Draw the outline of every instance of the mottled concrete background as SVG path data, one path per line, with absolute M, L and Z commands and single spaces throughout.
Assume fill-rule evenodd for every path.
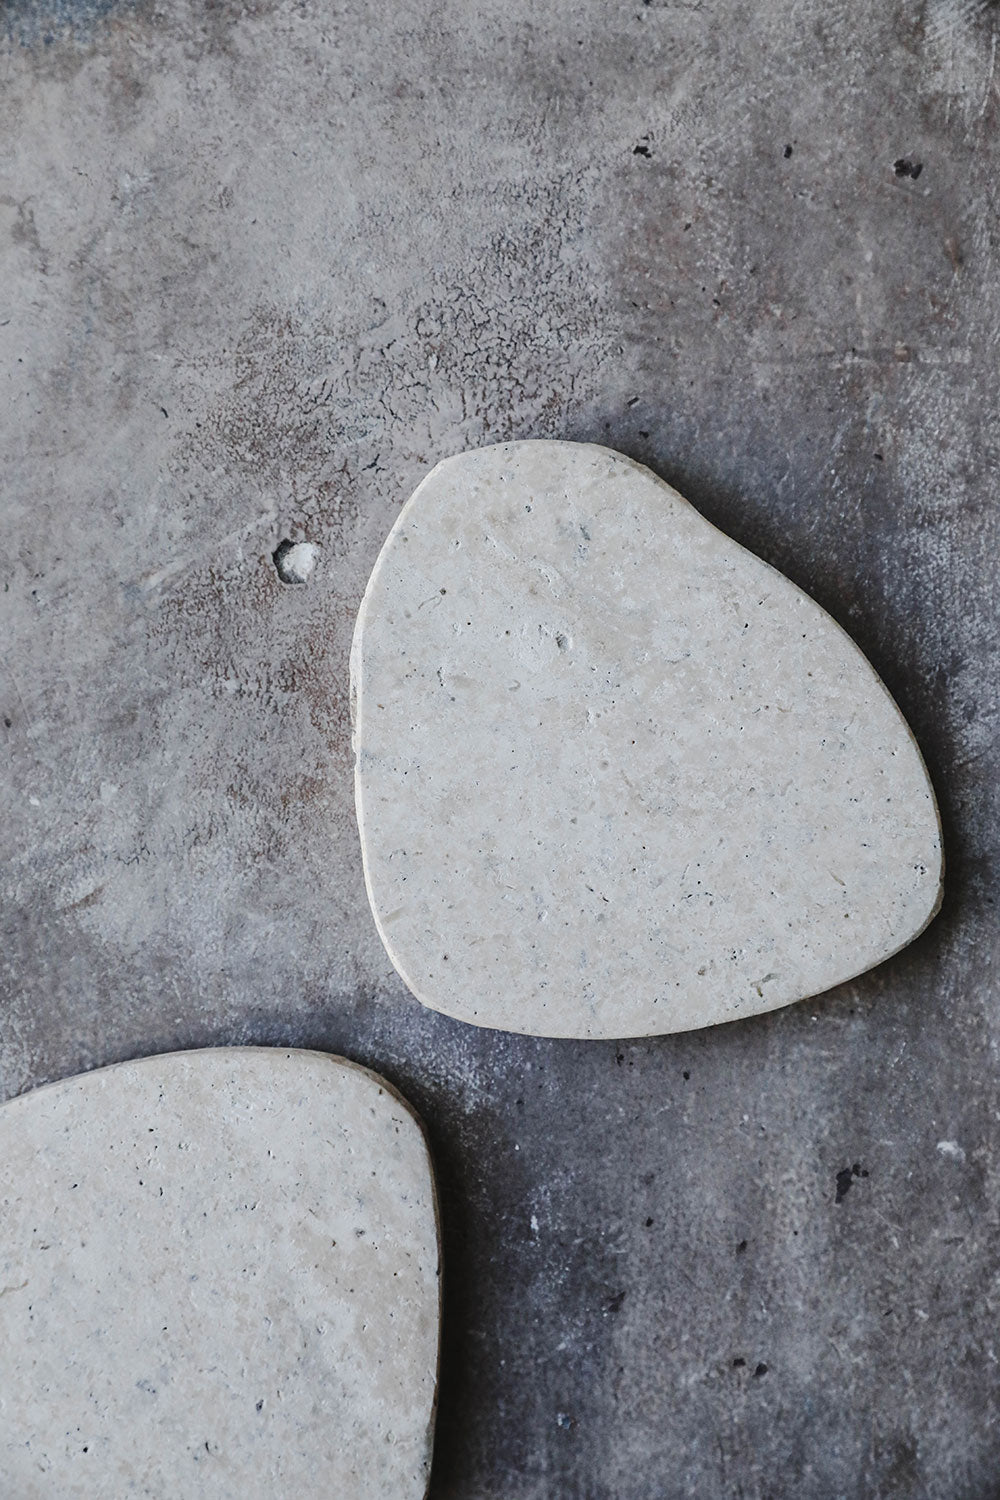
M 387 5 L 9 0 L 0 15 L 2 455 L 2 1088 L 6 1092 L 148 1051 L 227 1041 L 327 1047 L 387 1073 L 427 1117 L 441 1176 L 448 1279 L 435 1500 L 657 1500 L 661 1497 L 994 1497 L 1000 1494 L 1000 1116 L 995 982 L 998 807 L 998 166 L 998 8 L 985 0 L 761 0 L 552 0 L 413 0 Z M 889 684 L 922 743 L 942 801 L 950 875 L 943 916 L 904 955 L 829 996 L 750 1023 L 638 1044 L 568 1044 L 481 1033 L 420 1009 L 391 972 L 367 912 L 353 818 L 346 663 L 353 618 L 381 539 L 429 463 L 466 446 L 523 435 L 598 439 L 651 464 L 727 531 L 789 573 L 849 628 Z M 270 556 L 281 538 L 317 543 L 320 561 L 308 586 L 283 585 Z

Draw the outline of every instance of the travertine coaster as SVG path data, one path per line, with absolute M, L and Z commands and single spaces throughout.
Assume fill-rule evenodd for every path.
M 239 1048 L 173 1054 L 115 1066 L 37 1090 L 0 1107 L 0 1492 L 20 1500 L 141 1496 L 164 1500 L 274 1500 L 278 1497 L 421 1500 L 428 1480 L 436 1383 L 439 1314 L 438 1235 L 432 1172 L 422 1131 L 412 1111 L 384 1081 L 354 1064 L 313 1052 Z
M 908 943 L 932 917 L 940 904 L 942 865 L 939 823 L 928 775 L 907 726 L 870 665 L 837 624 L 787 579 L 719 532 L 651 471 L 601 446 L 522 441 L 466 453 L 437 465 L 406 504 L 378 559 L 360 611 L 352 653 L 357 805 L 369 897 L 382 940 L 405 982 L 426 1005 L 476 1024 L 551 1036 L 624 1037 L 694 1028 L 777 1008 L 859 974 Z

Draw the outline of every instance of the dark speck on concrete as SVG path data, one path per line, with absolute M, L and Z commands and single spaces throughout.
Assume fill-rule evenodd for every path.
M 755 1378 L 760 1378 L 768 1373 L 768 1367 L 766 1363 L 761 1362 L 756 1365 L 753 1373 Z
M 919 177 L 923 169 L 923 163 L 913 161 L 908 158 L 897 158 L 893 165 L 894 174 L 898 177 L 908 177 L 915 180 Z
M 868 1170 L 863 1168 L 861 1164 L 857 1162 L 850 1166 L 841 1169 L 836 1175 L 836 1202 L 840 1204 L 847 1195 L 855 1178 L 867 1178 L 869 1174 Z

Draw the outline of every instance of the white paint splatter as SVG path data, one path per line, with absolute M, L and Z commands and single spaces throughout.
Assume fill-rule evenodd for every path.
M 956 1141 L 950 1140 L 942 1140 L 937 1143 L 936 1149 L 939 1153 L 951 1159 L 964 1163 L 966 1159 L 966 1155 L 965 1151 Z

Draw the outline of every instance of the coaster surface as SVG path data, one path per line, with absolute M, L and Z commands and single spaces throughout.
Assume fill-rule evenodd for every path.
M 369 900 L 388 955 L 415 996 L 434 1009 L 479 1025 L 550 1036 L 620 1038 L 690 1029 L 767 1011 L 830 988 L 882 961 L 917 935 L 941 904 L 940 822 L 924 763 L 904 720 L 869 663 L 834 620 L 786 578 L 721 533 L 647 468 L 600 446 L 545 441 L 510 443 L 463 454 L 437 465 L 406 504 L 380 553 L 360 610 L 352 653 L 357 807 Z
M 236 1048 L 179 1053 L 121 1064 L 39 1089 L 0 1107 L 0 1468 L 5 1496 L 34 1497 L 205 1497 L 367 1500 L 376 1495 L 422 1500 L 428 1482 L 436 1385 L 439 1317 L 438 1234 L 434 1187 L 426 1145 L 418 1119 L 387 1083 L 361 1067 L 320 1053 L 261 1048 Z

